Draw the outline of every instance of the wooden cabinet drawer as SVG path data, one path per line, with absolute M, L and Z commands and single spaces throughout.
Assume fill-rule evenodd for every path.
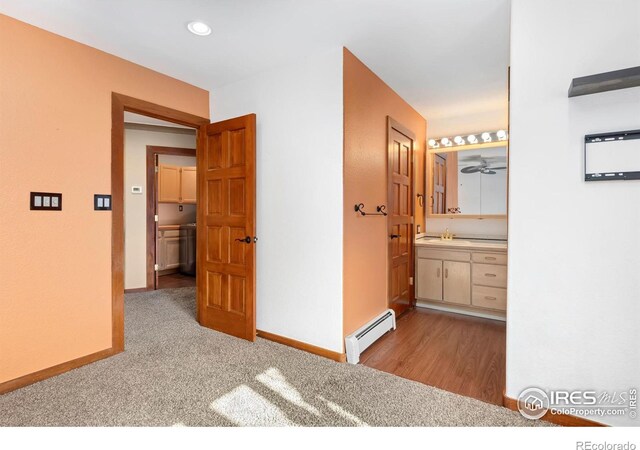
M 507 265 L 507 255 L 499 253 L 481 253 L 473 252 L 472 255 L 472 261 L 476 263 L 494 264 L 503 265 Z
M 493 287 L 479 286 L 474 285 L 472 289 L 472 305 L 475 306 L 505 311 L 506 309 L 506 304 L 507 300 L 506 289 Z
M 469 252 L 452 251 L 417 247 L 417 256 L 420 258 L 424 258 L 444 260 L 466 262 L 470 261 L 471 255 Z
M 473 264 L 472 277 L 474 285 L 479 285 L 497 287 L 506 288 L 507 282 L 507 267 L 503 266 L 486 264 Z

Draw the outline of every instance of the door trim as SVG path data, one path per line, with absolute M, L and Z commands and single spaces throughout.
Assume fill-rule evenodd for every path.
M 112 102 L 111 171 L 112 219 L 111 241 L 112 251 L 111 271 L 112 287 L 112 355 L 124 351 L 124 203 L 124 111 L 140 114 L 193 128 L 195 128 L 198 137 L 200 127 L 211 122 L 208 118 L 201 117 L 114 92 L 112 96 Z
M 409 286 L 410 305 L 404 310 L 414 307 L 416 302 L 415 295 L 415 252 L 414 248 L 415 232 L 415 202 L 413 201 L 415 189 L 415 161 L 414 161 L 416 134 L 412 131 L 390 116 L 387 116 L 387 148 L 386 163 L 387 207 L 392 194 L 390 191 L 391 182 L 390 177 L 389 155 L 393 144 L 392 139 L 392 130 L 397 131 L 411 140 L 411 153 L 409 160 L 411 167 L 409 172 L 411 177 L 409 198 L 412 199 L 409 203 L 411 210 L 412 223 L 411 226 L 411 239 L 410 244 L 411 254 L 409 258 L 409 275 L 414 278 L 414 283 Z M 391 277 L 392 255 L 387 244 L 387 302 L 388 307 L 393 308 L 389 305 L 391 284 L 392 282 Z M 385 232 L 387 237 L 389 233 L 389 219 L 387 216 L 387 226 Z
M 153 290 L 157 289 L 157 273 L 154 268 L 156 261 L 156 230 L 155 215 L 158 209 L 157 192 L 157 175 L 155 171 L 155 159 L 156 155 L 166 155 L 189 156 L 196 157 L 196 149 L 147 145 L 146 148 L 146 190 L 147 194 L 146 199 L 146 250 L 147 254 L 146 263 L 146 275 L 147 285 L 145 290 Z M 124 291 L 129 293 L 129 290 Z

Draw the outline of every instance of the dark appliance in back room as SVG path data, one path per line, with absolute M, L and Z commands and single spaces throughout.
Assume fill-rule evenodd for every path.
M 185 243 L 180 248 L 180 272 L 186 275 L 196 276 L 196 224 L 194 223 L 180 225 L 180 229 L 186 231 L 186 235 L 181 243 Z

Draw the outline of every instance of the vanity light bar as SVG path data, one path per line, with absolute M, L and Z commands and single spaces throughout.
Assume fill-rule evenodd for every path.
M 492 132 L 486 132 L 471 134 L 465 137 L 459 135 L 452 138 L 446 137 L 435 139 L 429 139 L 428 144 L 430 148 L 434 148 L 471 145 L 494 142 L 497 141 L 506 141 L 508 137 L 506 130 L 499 130 Z

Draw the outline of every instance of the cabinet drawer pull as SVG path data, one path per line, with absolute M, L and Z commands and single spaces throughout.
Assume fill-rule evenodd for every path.
M 448 278 L 448 274 L 449 272 L 447 267 L 445 270 L 445 278 Z
M 491 261 L 495 261 L 497 259 L 494 257 L 485 257 L 485 260 Z
M 488 277 L 496 277 L 496 274 L 490 273 L 485 273 L 485 276 Z
M 497 300 L 497 298 L 495 297 L 489 296 L 485 296 L 485 299 L 488 300 Z

